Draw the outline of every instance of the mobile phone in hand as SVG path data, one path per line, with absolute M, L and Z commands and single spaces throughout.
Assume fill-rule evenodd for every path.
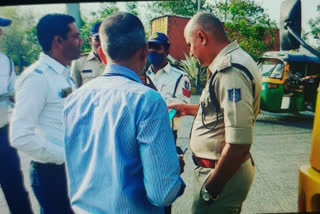
M 169 114 L 169 120 L 171 121 L 174 117 L 177 112 L 178 111 L 174 109 L 170 109 Z

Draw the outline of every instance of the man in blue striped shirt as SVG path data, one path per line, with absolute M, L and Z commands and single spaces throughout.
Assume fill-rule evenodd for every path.
M 158 92 L 143 85 L 138 75 L 142 72 L 146 62 L 147 52 L 144 29 L 140 20 L 134 15 L 127 13 L 117 13 L 107 17 L 100 27 L 100 36 L 103 50 L 107 57 L 108 65 L 103 75 L 88 83 L 69 96 L 64 109 L 66 164 L 68 179 L 69 192 L 73 209 L 77 213 L 88 213 L 93 214 L 112 213 L 164 213 L 163 207 L 169 205 L 184 192 L 185 185 L 180 175 L 184 164 L 183 160 L 178 160 L 172 132 L 170 128 L 166 104 Z

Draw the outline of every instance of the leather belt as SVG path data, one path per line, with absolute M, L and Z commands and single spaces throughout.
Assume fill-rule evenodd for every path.
M 210 168 L 214 169 L 218 161 L 219 160 L 213 160 L 196 157 L 195 155 L 192 155 L 193 162 L 196 163 L 194 164 L 200 167 Z

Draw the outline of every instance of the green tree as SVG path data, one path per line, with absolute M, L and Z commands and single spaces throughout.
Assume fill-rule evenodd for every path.
M 91 51 L 91 47 L 89 43 L 88 39 L 90 35 L 90 31 L 93 24 L 99 21 L 102 21 L 109 15 L 119 11 L 119 9 L 116 4 L 115 2 L 110 2 L 108 3 L 101 3 L 101 9 L 97 11 L 93 12 L 91 12 L 89 17 L 84 17 L 81 21 L 81 26 L 82 24 L 80 31 L 81 38 L 82 38 L 84 42 L 82 46 L 82 51 L 85 52 L 89 52 Z
M 259 57 L 265 52 L 272 48 L 276 31 L 276 25 L 265 12 L 264 9 L 252 0 L 219 0 L 211 1 L 201 0 L 201 11 L 213 12 L 220 20 L 224 22 L 227 33 L 231 40 L 238 40 L 240 45 L 244 49 L 255 58 Z M 197 11 L 198 5 L 198 1 L 194 0 L 189 1 L 162 1 L 149 4 L 148 9 L 149 7 L 154 14 L 160 14 L 179 15 L 189 17 L 193 16 Z M 149 18 L 156 18 L 153 16 L 149 16 Z M 272 38 L 267 41 L 266 38 Z
M 150 8 L 153 13 L 160 14 L 180 15 L 181 16 L 192 17 L 196 12 L 197 14 L 198 5 L 198 1 L 196 0 L 190 0 L 186 1 L 161 1 L 157 2 L 149 3 L 148 8 Z M 201 8 L 202 10 L 211 11 L 210 3 L 209 5 L 206 0 L 202 0 L 201 3 Z
M 128 12 L 136 16 L 138 16 L 138 13 L 137 2 L 126 2 L 125 7 L 127 12 Z
M 251 0 L 230 0 L 228 1 L 217 1 L 214 7 L 215 8 L 215 12 L 220 19 L 224 21 L 226 30 L 229 37 L 233 40 L 238 40 L 241 47 L 245 49 L 248 53 L 256 59 L 264 53 L 272 48 L 274 43 L 274 38 L 276 31 L 276 26 L 275 22 L 270 19 L 269 15 L 267 15 L 262 7 L 258 5 L 255 1 Z M 272 38 L 268 40 L 266 38 Z
M 313 35 L 316 39 L 317 37 L 317 45 L 318 45 L 317 49 L 320 50 L 320 5 L 318 5 L 317 8 L 317 13 L 318 11 L 317 17 L 314 17 L 316 18 L 310 20 L 309 23 L 311 30 L 311 35 Z
M 22 11 L 16 8 L 8 7 L 0 8 L 0 16 L 8 18 L 12 20 L 12 24 L 8 27 L 2 28 L 5 32 L 5 38 L 1 41 L 0 50 L 5 53 L 9 55 L 12 59 L 15 65 L 20 67 L 19 72 L 21 72 L 22 66 L 27 66 L 36 61 L 38 57 L 41 50 L 39 45 L 37 41 L 36 30 L 35 26 L 36 22 L 34 17 L 32 13 L 28 12 L 28 13 Z

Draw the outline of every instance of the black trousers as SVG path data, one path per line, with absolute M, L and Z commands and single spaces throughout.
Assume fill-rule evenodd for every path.
M 67 181 L 65 168 L 65 164 L 59 165 L 47 163 L 42 163 L 31 161 L 30 174 L 32 188 L 35 195 L 39 203 L 40 207 L 40 214 L 74 214 L 71 207 L 67 189 Z
M 9 145 L 8 128 L 8 124 L 0 129 L 0 184 L 8 205 L 9 210 L 13 214 L 29 214 L 33 213 L 30 202 L 28 193 L 25 188 L 23 180 L 23 176 L 22 172 L 20 168 L 20 160 L 18 156 L 17 151 Z

